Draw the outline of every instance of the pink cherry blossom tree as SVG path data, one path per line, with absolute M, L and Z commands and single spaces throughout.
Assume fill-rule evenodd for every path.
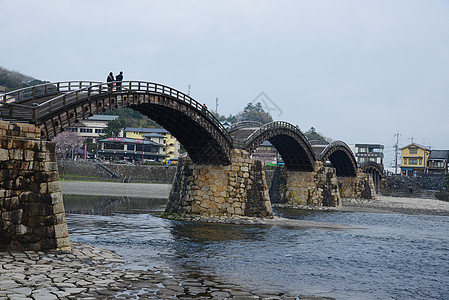
M 56 144 L 56 153 L 60 155 L 63 158 L 71 157 L 73 159 L 74 155 L 86 139 L 82 137 L 77 134 L 76 132 L 65 131 L 60 133 L 55 137 L 51 140 Z

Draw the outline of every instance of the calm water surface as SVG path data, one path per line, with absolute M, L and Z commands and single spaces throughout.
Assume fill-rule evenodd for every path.
M 257 226 L 203 224 L 166 220 L 155 217 L 154 213 L 164 211 L 165 199 L 139 199 L 81 196 L 65 196 L 68 226 L 71 240 L 89 244 L 113 250 L 127 259 L 130 268 L 147 268 L 155 266 L 165 266 L 181 272 L 210 274 L 232 283 L 255 290 L 265 290 L 332 297 L 339 299 L 449 299 L 449 216 L 354 213 L 344 212 L 306 212 L 290 209 L 275 209 L 276 215 L 288 218 L 352 225 L 357 228 L 347 230 L 305 229 L 277 226 L 267 227 Z

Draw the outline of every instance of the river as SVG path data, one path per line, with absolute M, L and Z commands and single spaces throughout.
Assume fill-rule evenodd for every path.
M 274 208 L 275 215 L 287 218 L 352 225 L 354 229 L 302 229 L 294 227 L 205 224 L 167 220 L 156 217 L 155 213 L 163 211 L 166 200 L 121 197 L 64 195 L 69 231 L 71 240 L 113 250 L 127 260 L 127 268 L 143 269 L 155 266 L 169 268 L 179 272 L 198 274 L 209 274 L 228 282 L 253 290 L 286 292 L 296 295 L 306 294 L 339 299 L 449 299 L 449 216 L 390 214 L 377 213 L 305 211 L 283 208 Z

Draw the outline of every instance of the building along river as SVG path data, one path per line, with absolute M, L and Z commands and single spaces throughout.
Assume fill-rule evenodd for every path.
M 271 291 L 284 292 L 295 295 L 311 295 L 341 299 L 449 299 L 449 216 L 391 214 L 383 213 L 306 211 L 284 208 L 274 208 L 275 215 L 287 218 L 352 225 L 353 229 L 303 229 L 286 226 L 270 226 L 210 224 L 168 220 L 156 217 L 155 213 L 163 211 L 166 200 L 122 197 L 66 195 L 65 201 L 70 240 L 113 250 L 127 260 L 127 267 L 135 269 L 145 269 L 153 267 L 166 267 L 178 272 L 215 276 L 226 282 L 239 285 L 253 291 Z

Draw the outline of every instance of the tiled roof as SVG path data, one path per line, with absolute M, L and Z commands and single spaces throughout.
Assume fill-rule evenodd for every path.
M 126 132 L 133 132 L 150 133 L 155 133 L 164 134 L 169 133 L 166 129 L 162 128 L 139 128 L 127 127 L 123 130 Z
M 448 159 L 449 155 L 449 150 L 432 150 L 430 154 L 429 159 Z
M 93 115 L 92 117 L 88 118 L 88 120 L 93 121 L 111 121 L 116 119 L 120 116 L 114 115 Z

